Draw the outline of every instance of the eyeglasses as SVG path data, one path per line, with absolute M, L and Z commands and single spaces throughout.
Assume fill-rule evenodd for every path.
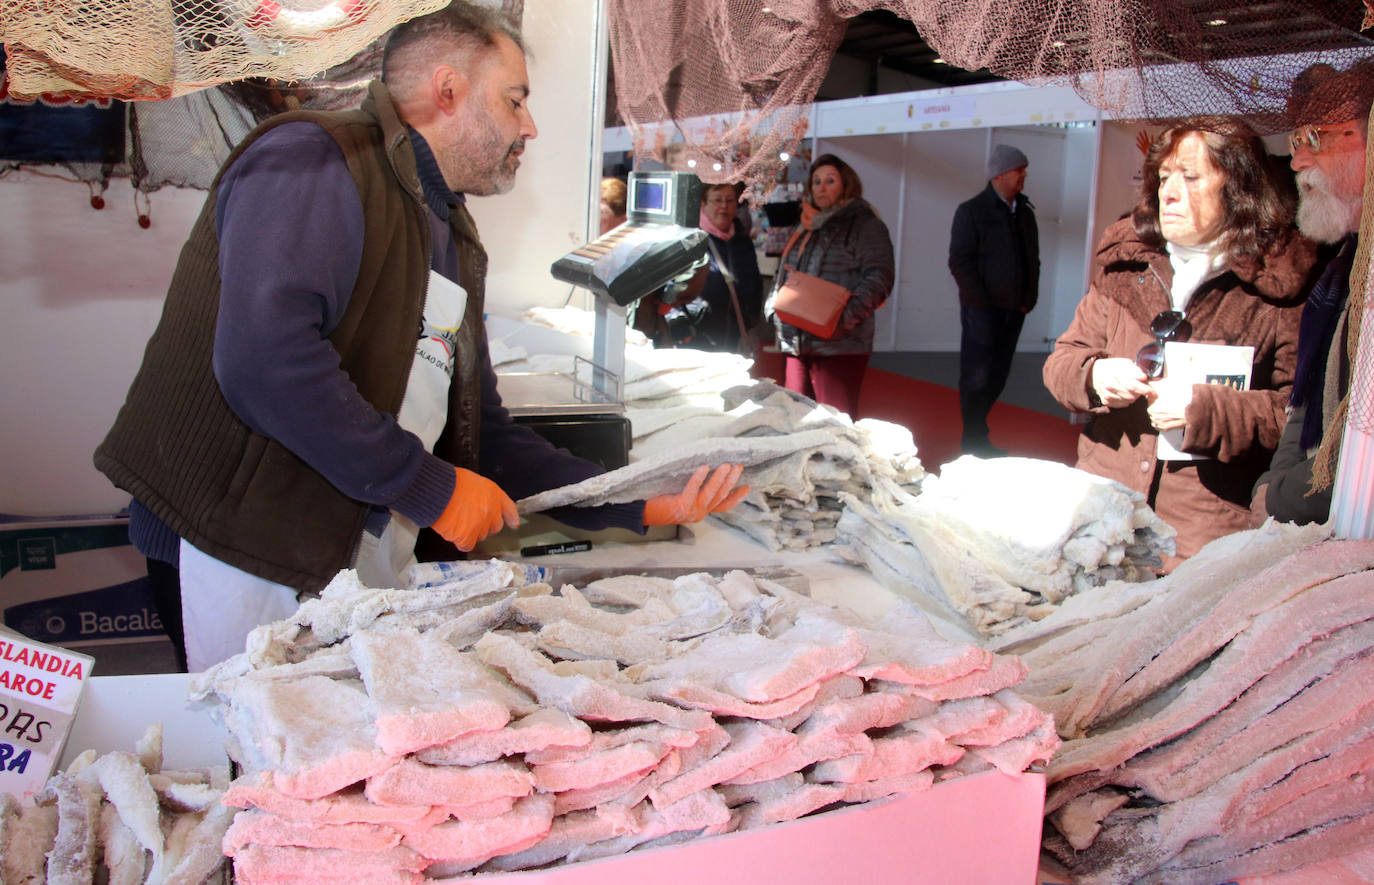
M 1150 331 L 1156 340 L 1142 347 L 1135 356 L 1135 363 L 1150 381 L 1162 377 L 1165 367 L 1165 343 L 1170 340 L 1184 342 L 1188 340 L 1191 334 L 1191 327 L 1182 311 L 1166 310 L 1156 315 L 1151 322 Z
M 1321 127 L 1310 125 L 1305 125 L 1297 128 L 1289 137 L 1290 148 L 1295 155 L 1299 150 L 1304 148 L 1315 154 L 1323 151 L 1323 137 L 1338 136 L 1354 131 L 1346 128 Z M 1330 147 L 1334 142 L 1335 138 L 1327 138 L 1326 147 Z
M 715 197 L 710 198 L 705 201 L 705 205 L 712 206 L 738 205 L 738 199 L 732 196 L 719 198 Z

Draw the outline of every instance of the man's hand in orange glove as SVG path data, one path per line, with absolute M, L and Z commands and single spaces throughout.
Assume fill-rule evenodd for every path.
M 712 473 L 708 464 L 696 469 L 682 493 L 655 497 L 645 501 L 644 520 L 646 526 L 685 524 L 701 521 L 710 513 L 723 512 L 733 507 L 749 493 L 749 486 L 735 487 L 743 471 L 742 464 L 722 464 Z
M 455 467 L 456 479 L 454 492 L 444 511 L 432 526 L 436 532 L 465 552 L 471 551 L 477 543 L 505 526 L 514 528 L 519 525 L 520 519 L 514 503 L 496 483 L 471 471 Z

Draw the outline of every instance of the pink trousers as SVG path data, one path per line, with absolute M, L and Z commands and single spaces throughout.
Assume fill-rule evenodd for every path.
M 801 357 L 786 355 L 784 363 L 784 387 L 810 397 L 819 403 L 832 406 L 857 419 L 860 390 L 870 353 L 830 356 L 813 356 Z

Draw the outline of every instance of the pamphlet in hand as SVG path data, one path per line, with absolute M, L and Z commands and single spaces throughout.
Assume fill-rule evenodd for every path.
M 1253 347 L 1167 341 L 1164 346 L 1165 371 L 1171 380 L 1194 384 L 1221 384 L 1243 391 L 1249 389 L 1253 359 Z M 1157 456 L 1160 460 L 1203 460 L 1204 456 L 1195 455 L 1182 451 L 1184 428 L 1179 428 L 1161 433 L 1158 437 Z

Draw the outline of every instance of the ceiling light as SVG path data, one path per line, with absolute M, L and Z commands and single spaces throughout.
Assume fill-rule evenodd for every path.
M 947 62 L 941 57 L 936 56 L 932 61 L 936 64 L 947 64 Z
M 1066 46 L 1065 41 L 1059 40 L 1055 40 L 1050 43 L 1052 48 L 1062 48 Z
M 1228 20 L 1223 18 L 1216 18 L 1206 22 L 1206 25 L 1214 27 L 1220 26 L 1228 24 Z
M 718 172 L 722 170 L 722 163 L 717 162 L 712 165 L 713 171 Z
M 789 153 L 785 151 L 779 153 L 779 160 L 785 163 L 790 161 L 791 157 Z
M 695 168 L 698 162 L 694 159 L 687 159 L 687 166 L 690 168 Z

